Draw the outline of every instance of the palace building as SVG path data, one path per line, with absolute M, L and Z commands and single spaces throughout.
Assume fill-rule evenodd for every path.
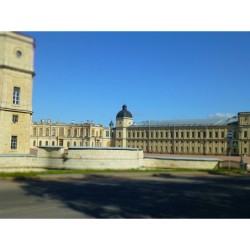
M 227 155 L 230 153 L 232 155 L 250 155 L 250 112 L 239 112 L 237 116 L 227 119 L 198 119 L 176 120 L 146 121 L 135 124 L 131 113 L 127 110 L 127 106 L 123 105 L 122 110 L 117 113 L 116 120 L 116 126 L 113 130 L 112 146 L 123 147 L 142 148 L 144 152 L 149 153 L 180 154 L 186 154 L 223 155 Z
M 78 124 L 74 122 L 70 123 L 71 124 L 66 123 L 58 122 L 53 123 L 50 119 L 47 120 L 43 119 L 39 122 L 35 122 L 32 124 L 32 128 L 30 144 L 30 148 L 35 148 L 41 146 L 61 146 L 65 148 L 74 147 L 83 147 L 81 146 L 90 147 L 110 147 L 110 128 L 105 128 L 100 124 L 95 124 L 90 121 L 83 123 Z
M 66 148 L 73 147 L 108 147 L 113 146 L 117 147 L 142 148 L 144 152 L 149 153 L 179 154 L 232 155 L 246 155 L 250 156 L 250 112 L 239 112 L 237 116 L 227 119 L 199 119 L 177 120 L 145 121 L 135 124 L 131 112 L 129 112 L 126 105 L 122 105 L 122 110 L 117 113 L 116 118 L 116 124 L 110 123 L 108 129 L 99 124 L 95 124 L 90 121 L 78 124 L 74 122 L 70 123 L 54 122 L 44 119 L 39 122 L 32 122 L 32 100 L 34 69 L 34 56 L 35 42 L 33 38 L 19 33 L 11 32 L 0 32 L 0 127 L 1 131 L 0 136 L 0 154 L 29 154 L 31 150 L 39 147 L 50 146 L 48 147 L 59 146 Z

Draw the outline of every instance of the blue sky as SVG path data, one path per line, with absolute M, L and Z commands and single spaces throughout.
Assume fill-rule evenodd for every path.
M 107 126 L 111 119 L 115 122 L 115 116 L 125 102 L 129 110 L 133 115 L 134 121 L 176 119 L 203 118 L 234 115 L 241 111 L 250 111 L 249 95 L 250 91 L 250 32 L 22 32 L 32 36 L 36 39 L 35 59 L 35 72 L 33 98 L 33 120 L 38 121 L 42 118 L 65 122 L 82 122 L 89 120 Z

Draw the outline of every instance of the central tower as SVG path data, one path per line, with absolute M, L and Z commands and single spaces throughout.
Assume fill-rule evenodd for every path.
M 133 125 L 133 118 L 131 113 L 127 110 L 127 106 L 125 104 L 122 106 L 122 110 L 117 113 L 116 118 L 116 123 L 115 142 L 115 146 L 120 147 L 127 147 L 127 127 Z

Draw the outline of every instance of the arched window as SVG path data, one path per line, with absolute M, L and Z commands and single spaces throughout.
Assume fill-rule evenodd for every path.
M 74 142 L 74 146 L 76 146 L 76 142 Z
M 48 141 L 46 141 L 45 145 L 48 146 Z
M 52 141 L 52 146 L 55 146 L 55 141 Z
M 42 141 L 40 140 L 39 142 L 39 146 L 42 146 Z
M 36 141 L 34 140 L 33 142 L 33 146 L 36 146 Z

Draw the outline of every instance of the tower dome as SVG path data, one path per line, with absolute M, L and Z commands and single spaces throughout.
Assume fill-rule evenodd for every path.
M 127 106 L 125 104 L 122 106 L 122 110 L 117 113 L 116 118 L 126 118 L 124 117 L 128 118 L 132 118 L 132 114 L 127 110 Z

